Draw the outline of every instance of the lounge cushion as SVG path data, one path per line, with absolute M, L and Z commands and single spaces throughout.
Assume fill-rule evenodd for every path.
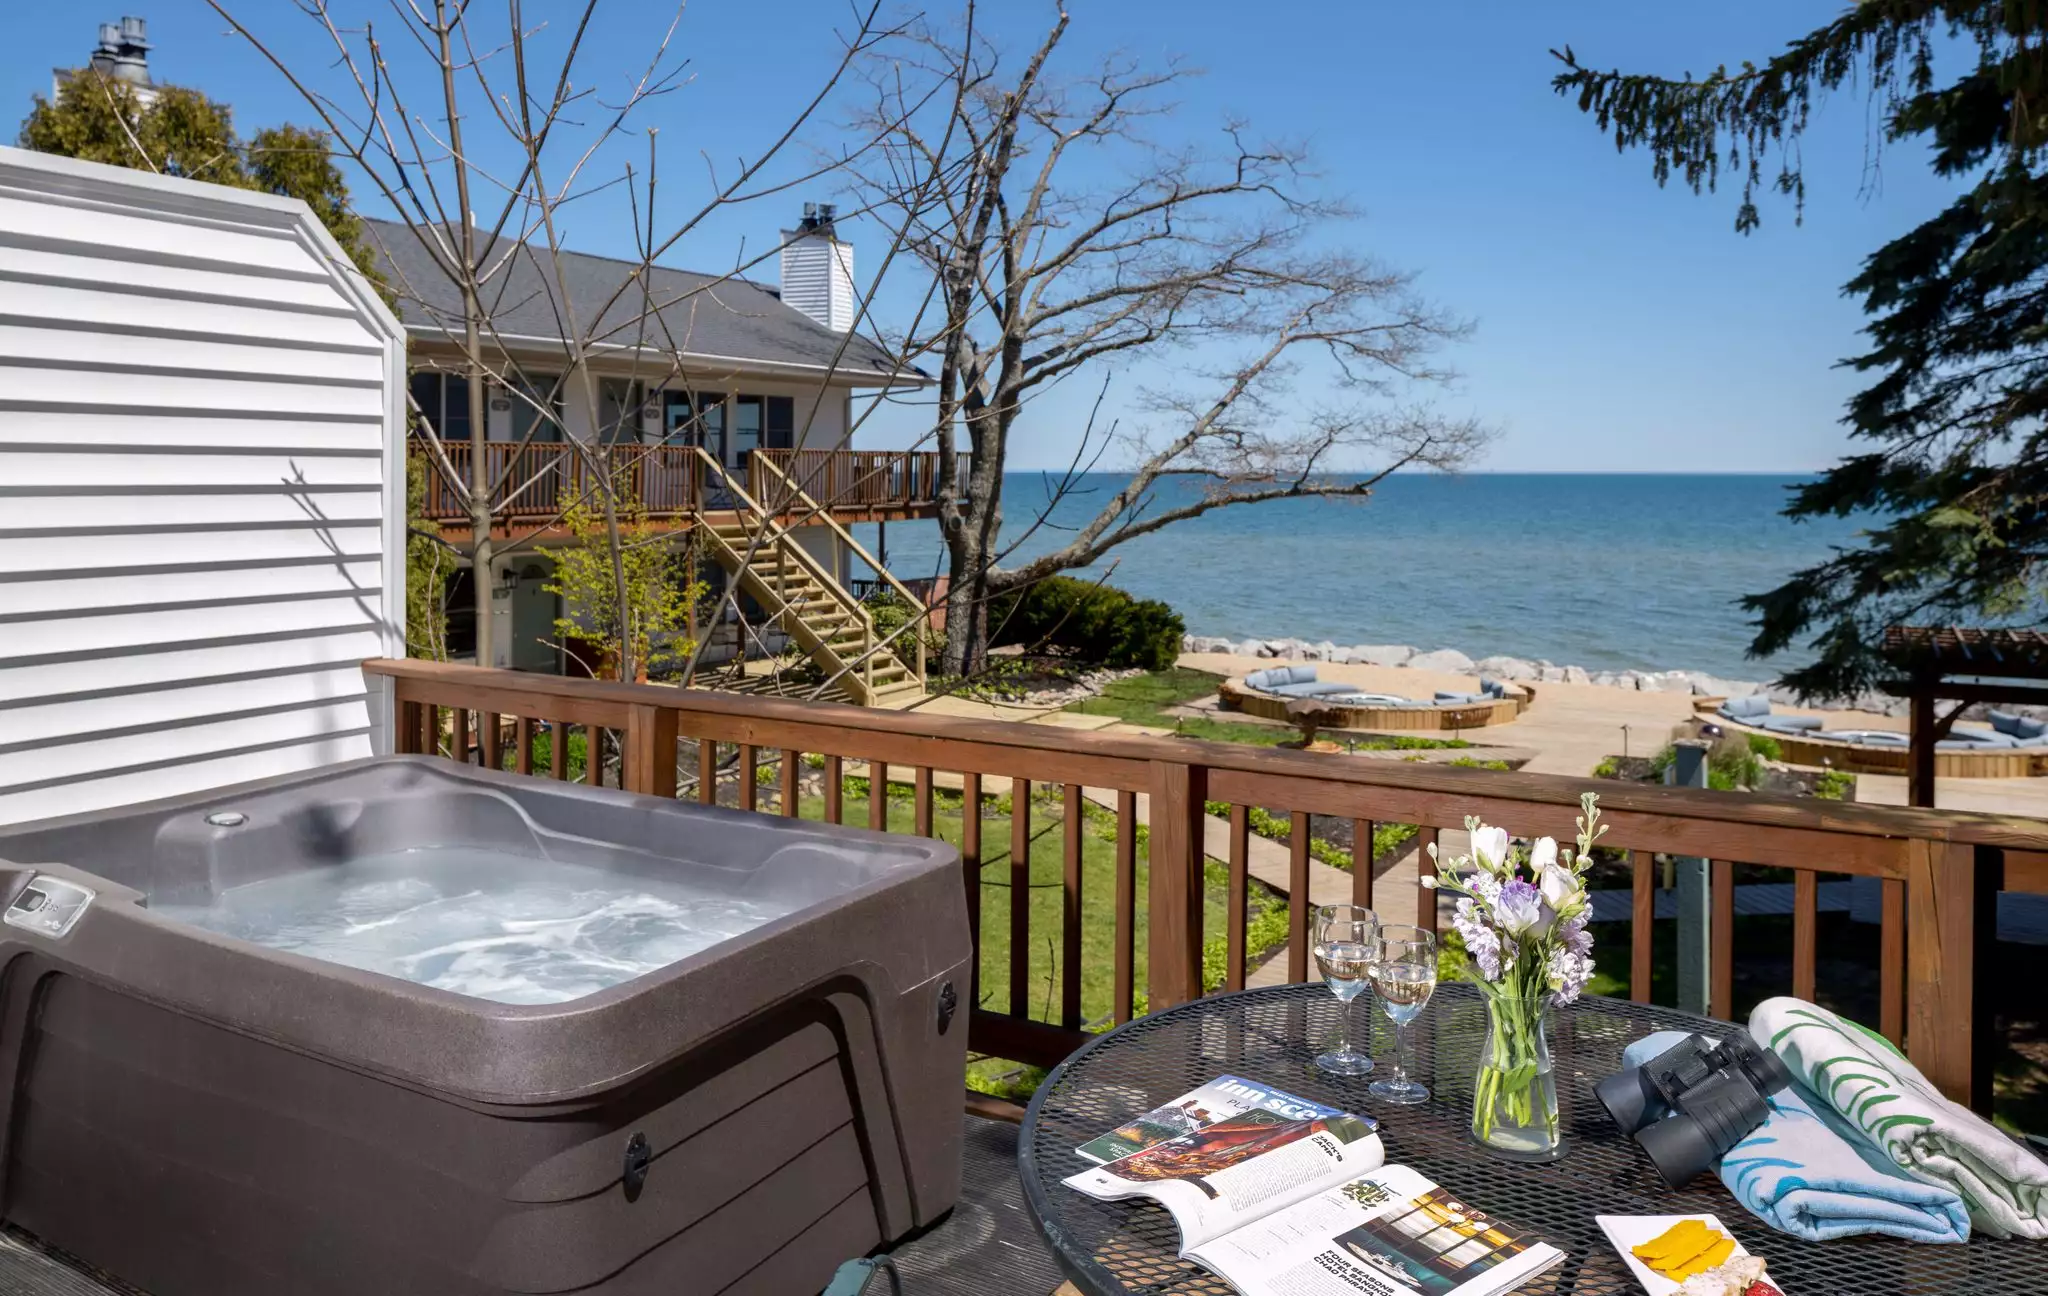
M 1771 704 L 1768 698 L 1760 694 L 1754 694 L 1748 696 L 1728 699 L 1720 708 L 1721 713 L 1733 719 L 1744 720 L 1771 714 Z
M 1438 691 L 1433 695 L 1435 703 L 1467 704 L 1489 700 L 1485 695 L 1464 692 Z
M 1764 727 L 1778 731 L 1792 733 L 1813 732 L 1821 730 L 1824 725 L 1823 717 L 1788 715 L 1770 715 L 1759 718 L 1758 723 Z
M 1273 694 L 1290 698 L 1325 697 L 1354 693 L 1354 688 L 1337 682 L 1320 682 L 1310 679 L 1309 681 L 1276 685 L 1266 691 Z
M 2019 741 L 2011 735 L 1980 730 L 1956 730 L 1942 743 L 1952 743 L 1959 747 L 1998 748 L 2013 748 Z
M 2021 717 L 2012 733 L 2015 738 L 2030 739 L 2048 736 L 2048 721 L 2029 717 Z
M 1773 732 L 1794 735 L 1812 733 L 1820 730 L 1824 724 L 1820 717 L 1768 715 L 1746 719 L 1745 723 Z
M 1989 712 L 1988 719 L 1994 731 L 2016 737 L 2029 737 L 2034 735 L 2022 733 L 2019 727 L 2023 719 L 2019 715 L 1994 709 Z

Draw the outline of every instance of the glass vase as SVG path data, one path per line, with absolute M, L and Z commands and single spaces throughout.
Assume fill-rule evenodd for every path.
M 1549 1040 L 1549 994 L 1541 991 L 1533 996 L 1492 995 L 1487 998 L 1488 1026 L 1475 1082 L 1472 1133 L 1475 1141 L 1495 1154 L 1512 1160 L 1552 1161 L 1564 1154 Z

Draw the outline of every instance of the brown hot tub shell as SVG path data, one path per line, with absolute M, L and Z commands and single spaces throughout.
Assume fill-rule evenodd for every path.
M 795 1293 L 819 1290 L 837 1264 L 932 1224 L 956 1198 L 969 943 L 957 852 L 942 844 L 488 772 L 429 758 L 385 758 L 121 811 L 0 829 L 0 903 L 17 904 L 33 876 L 86 886 L 97 896 L 61 938 L 0 925 L 1 1188 L 6 1222 L 158 1296 L 306 1293 Z M 536 1007 L 490 1002 L 235 940 L 149 912 L 149 896 L 185 896 L 366 853 L 454 840 L 625 869 L 712 870 L 735 886 L 797 891 L 802 908 L 689 958 L 584 998 Z M 236 828 L 206 824 L 221 809 L 247 816 Z

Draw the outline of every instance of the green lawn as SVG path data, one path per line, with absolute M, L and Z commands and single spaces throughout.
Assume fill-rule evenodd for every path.
M 1029 808 L 1029 946 L 1025 980 L 1028 1017 L 1058 1022 L 1062 1003 L 1063 806 L 1035 800 Z M 1114 1018 L 1115 856 L 1112 814 L 1099 810 L 1085 813 L 1082 836 L 1081 1006 L 1083 1023 L 1098 1030 Z M 982 828 L 980 965 L 975 997 L 983 1007 L 1006 1014 L 1010 1008 L 1011 835 L 1012 821 L 1010 797 L 984 797 Z M 1219 864 L 1208 869 L 1205 915 L 1205 979 L 1221 984 L 1226 875 Z M 1285 939 L 1284 903 L 1254 882 L 1248 950 L 1258 956 Z M 1136 853 L 1135 973 L 1142 1004 L 1148 924 L 1144 902 L 1148 874 L 1142 835 Z M 1007 1085 L 996 1079 L 1016 1069 L 1013 1063 L 976 1061 L 969 1066 L 970 1086 L 1014 1097 L 1020 1087 L 1025 1097 L 1036 1082 L 1028 1074 Z M 964 819 L 959 795 L 935 794 L 934 836 L 959 847 Z M 846 778 L 841 822 L 861 827 L 869 823 L 868 779 Z M 908 789 L 897 788 L 888 805 L 888 830 L 908 834 L 914 830 L 914 808 Z M 802 818 L 823 820 L 823 796 L 807 794 L 798 803 Z

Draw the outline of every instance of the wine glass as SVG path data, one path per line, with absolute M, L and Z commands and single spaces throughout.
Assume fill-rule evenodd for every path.
M 1395 1057 L 1391 1077 L 1372 1082 L 1368 1092 L 1384 1101 L 1397 1104 L 1419 1104 L 1429 1097 L 1428 1088 L 1407 1076 L 1407 1027 L 1425 1008 L 1436 984 L 1438 965 L 1435 934 L 1415 926 L 1384 925 L 1378 928 L 1370 976 L 1395 1030 Z
M 1379 922 L 1371 909 L 1349 904 L 1319 906 L 1316 911 L 1315 959 L 1327 985 L 1340 1002 L 1337 1047 L 1316 1057 L 1317 1068 L 1335 1075 L 1356 1076 L 1371 1072 L 1375 1065 L 1369 1057 L 1349 1048 L 1349 1022 L 1352 1000 L 1366 989 Z

